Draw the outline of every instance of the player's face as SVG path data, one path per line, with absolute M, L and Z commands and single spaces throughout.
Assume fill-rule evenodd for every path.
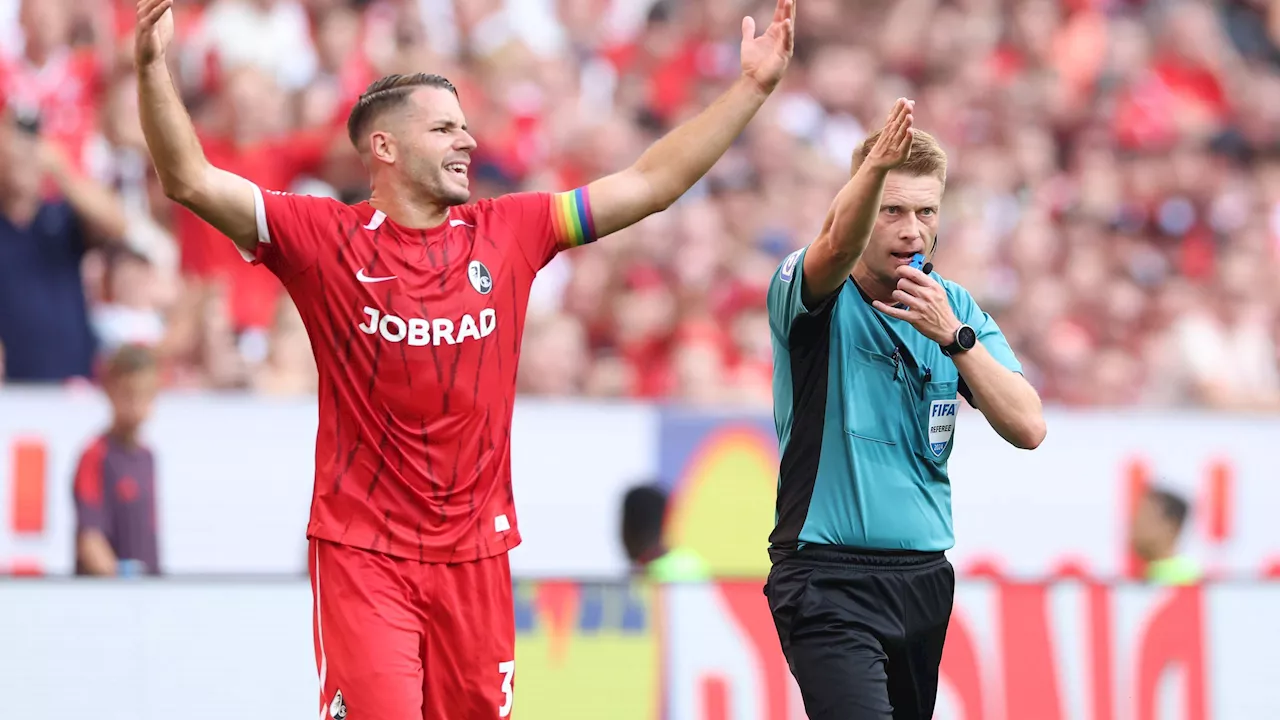
M 468 173 L 471 154 L 477 143 L 467 130 L 465 118 L 457 98 L 449 91 L 437 88 L 424 88 L 415 92 L 410 99 L 411 105 L 397 134 L 403 153 L 401 167 L 407 178 L 427 196 L 442 204 L 455 205 L 466 203 L 470 197 Z
M 930 255 L 938 227 L 938 219 L 943 190 L 943 183 L 936 176 L 914 176 L 891 171 L 886 178 L 881 204 L 870 239 L 861 259 L 874 276 L 891 284 L 896 283 L 895 269 L 901 265 L 909 264 L 913 255 L 919 253 Z
M 149 415 L 158 389 L 158 374 L 152 370 L 142 370 L 110 379 L 105 388 L 113 408 L 116 426 L 128 431 L 136 431 L 145 421 Z

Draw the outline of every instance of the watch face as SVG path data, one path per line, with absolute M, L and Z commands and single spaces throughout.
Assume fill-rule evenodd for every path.
M 970 349 L 976 345 L 976 332 L 970 327 L 966 325 L 961 327 L 957 335 L 957 343 L 962 347 L 966 349 Z

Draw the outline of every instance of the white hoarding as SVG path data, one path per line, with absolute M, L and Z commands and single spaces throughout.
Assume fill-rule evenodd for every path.
M 1046 585 L 962 581 L 943 663 L 937 720 L 1251 720 L 1280 717 L 1280 621 L 1280 584 L 1232 583 L 1176 591 L 1072 582 Z M 131 582 L 33 580 L 0 583 L 0 683 L 6 715 L 32 720 L 55 720 L 91 717 L 95 720 L 315 719 L 319 700 L 312 643 L 310 593 L 307 581 L 237 583 L 169 580 Z M 662 621 L 645 620 L 658 654 L 617 654 L 629 662 L 658 662 L 664 681 L 655 683 L 649 668 L 626 666 L 599 668 L 632 698 L 652 693 L 667 720 L 804 720 L 794 684 L 781 657 L 759 583 L 673 586 L 643 612 L 653 614 L 661 607 Z M 536 664 L 564 665 L 520 641 L 517 645 L 516 716 L 529 720 L 656 719 L 660 713 L 625 706 L 607 714 L 582 714 L 579 698 L 595 688 L 555 682 L 556 668 Z M 521 670 L 558 689 L 521 683 Z
M 1280 533 L 1275 532 L 1274 513 L 1280 506 L 1280 486 L 1267 449 L 1280 435 L 1280 418 L 1137 412 L 1050 412 L 1045 444 L 1031 452 L 1013 449 L 992 432 L 976 411 L 961 412 L 950 466 L 957 545 L 950 557 L 962 574 L 985 568 L 1010 577 L 1040 577 L 1072 571 L 1109 579 L 1126 571 L 1126 520 L 1138 482 L 1163 479 L 1186 492 L 1195 503 L 1185 548 L 1218 576 L 1254 578 L 1280 566 Z M 526 577 L 619 577 L 626 570 L 618 536 L 619 500 L 628 485 L 656 478 L 674 486 L 696 482 L 727 502 L 700 505 L 711 517 L 677 513 L 683 521 L 729 530 L 770 518 L 778 455 L 767 415 L 678 416 L 655 406 L 519 400 L 516 407 L 513 446 L 515 491 L 524 544 L 511 555 L 515 572 Z M 231 395 L 172 395 L 162 398 L 147 434 L 158 455 L 162 562 L 169 573 L 302 574 L 305 567 L 305 527 L 311 493 L 316 420 L 314 403 Z M 70 570 L 73 532 L 71 481 L 78 452 L 106 423 L 105 406 L 96 395 L 13 389 L 0 392 L 0 569 L 35 566 L 48 575 Z M 45 500 L 38 531 L 19 532 L 12 505 L 31 500 L 14 487 L 23 445 L 42 448 L 44 464 L 39 480 Z M 768 526 L 731 540 L 744 558 L 763 560 Z M 748 427 L 726 442 L 723 428 Z M 704 543 L 733 533 L 704 532 Z
M 199 574 L 306 573 L 305 533 L 313 484 L 316 407 L 313 402 L 275 400 L 233 395 L 172 395 L 160 399 L 145 434 L 157 455 L 161 563 L 167 572 Z M 521 401 L 515 411 L 512 448 L 518 513 L 524 545 L 511 554 L 514 572 L 527 576 L 559 574 L 593 577 L 616 575 L 624 568 L 616 530 L 620 499 L 629 485 L 652 477 L 656 460 L 656 426 L 652 409 L 622 404 L 605 406 Z M 108 423 L 107 406 L 94 394 L 8 389 L 0 393 L 0 527 L 0 574 L 16 560 L 34 560 L 46 574 L 65 574 L 72 569 L 74 518 L 71 490 L 78 454 Z M 15 470 L 9 456 L 17 444 L 36 441 L 46 449 L 44 527 L 40 533 L 15 533 L 10 524 Z

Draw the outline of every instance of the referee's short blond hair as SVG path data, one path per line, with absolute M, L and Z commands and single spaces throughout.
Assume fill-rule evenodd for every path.
M 894 170 L 912 176 L 936 176 L 945 186 L 947 167 L 947 159 L 946 154 L 936 139 L 928 133 L 919 129 L 914 129 L 908 160 Z M 882 130 L 877 130 L 865 139 L 854 152 L 851 169 L 851 174 L 856 172 L 862 164 L 880 136 Z

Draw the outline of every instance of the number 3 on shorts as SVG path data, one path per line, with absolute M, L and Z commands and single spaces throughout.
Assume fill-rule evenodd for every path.
M 503 704 L 499 709 L 499 717 L 504 718 L 509 716 L 511 712 L 513 703 L 513 687 L 514 661 L 499 662 L 499 672 L 503 675 L 503 679 L 501 688 L 505 698 Z

